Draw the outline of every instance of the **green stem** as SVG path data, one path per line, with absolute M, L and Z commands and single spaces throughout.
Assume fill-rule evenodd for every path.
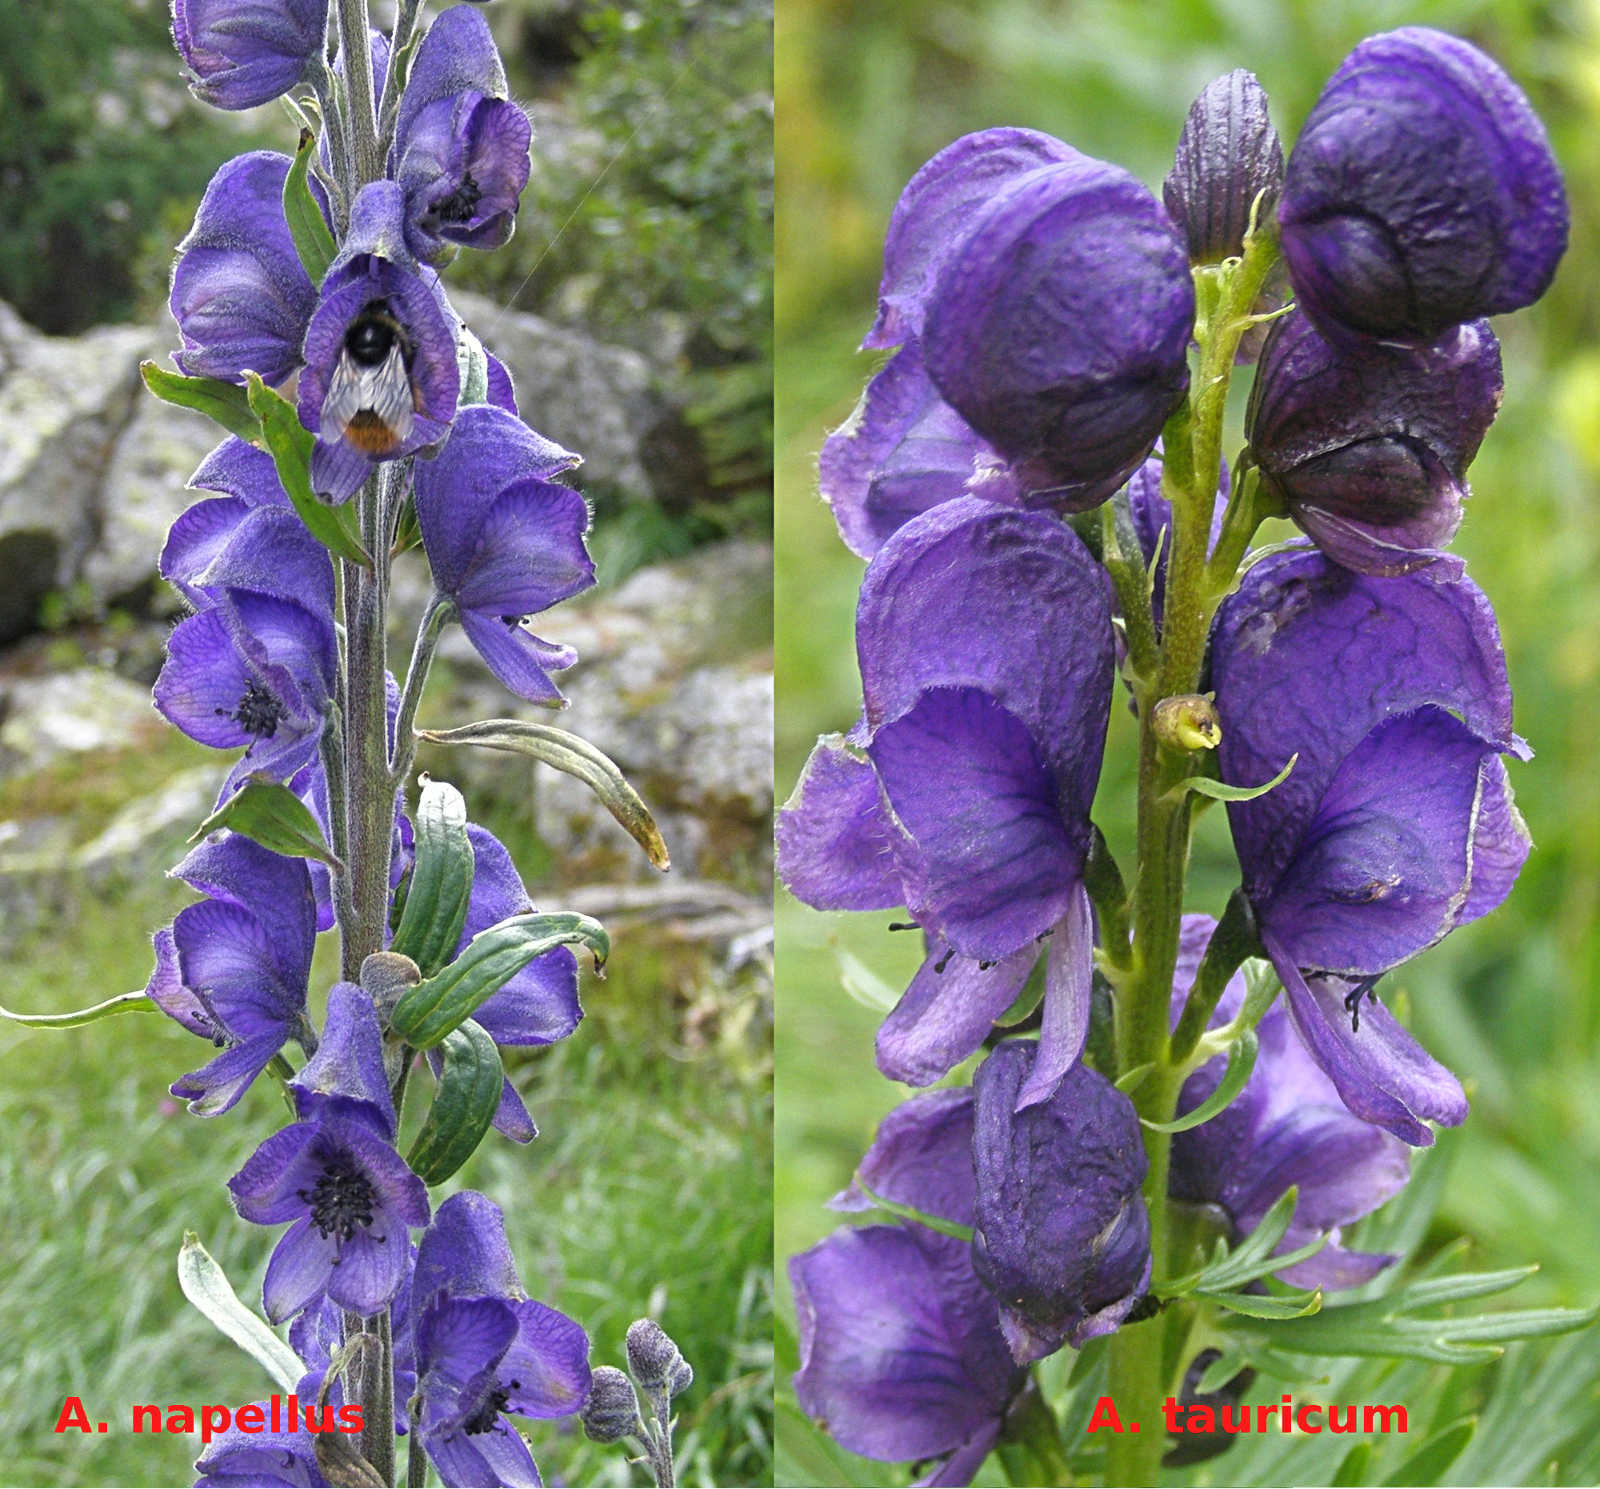
M 1199 692 L 1210 619 L 1219 598 L 1208 567 L 1207 546 L 1220 473 L 1223 424 L 1234 357 L 1262 283 L 1277 254 L 1271 230 L 1255 235 L 1241 260 L 1230 267 L 1206 322 L 1195 379 L 1187 400 L 1164 429 L 1163 493 L 1172 511 L 1162 631 L 1152 690 L 1139 697 L 1138 873 L 1132 890 L 1132 971 L 1118 989 L 1116 1020 L 1118 1071 L 1149 1064 L 1152 1070 L 1132 1093 L 1139 1115 L 1153 1122 L 1171 1122 L 1184 1072 L 1169 1057 L 1168 1034 L 1190 839 L 1190 794 L 1171 789 L 1193 770 L 1189 753 L 1162 745 L 1153 731 L 1154 704 L 1163 698 Z M 1121 1328 L 1112 1338 L 1109 1352 L 1111 1393 L 1122 1413 L 1142 1423 L 1144 1431 L 1116 1434 L 1108 1441 L 1107 1483 L 1132 1486 L 1158 1484 L 1163 1443 L 1159 1405 L 1172 1379 L 1164 1348 L 1168 1330 L 1160 1318 Z M 1144 1191 L 1149 1215 L 1154 1276 L 1170 1276 L 1170 1222 L 1167 1200 L 1171 1134 L 1145 1128 L 1144 1140 L 1148 1162 Z M 1125 574 L 1117 589 L 1127 605 Z
M 379 178 L 382 173 L 377 144 L 377 123 L 370 52 L 370 24 L 367 0 L 338 0 L 340 50 L 348 109 L 347 120 L 349 161 L 353 178 L 352 198 L 366 184 Z
M 440 634 L 455 612 L 454 604 L 448 597 L 435 593 L 419 625 L 397 715 L 394 759 L 391 774 L 392 785 L 397 788 L 403 785 L 414 760 L 417 743 L 413 727 Z

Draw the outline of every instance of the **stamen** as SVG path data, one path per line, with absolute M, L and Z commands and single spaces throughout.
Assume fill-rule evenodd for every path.
M 477 1435 L 493 1430 L 499 1430 L 498 1420 L 509 1399 L 509 1391 L 497 1385 L 488 1394 L 475 1412 L 462 1423 L 462 1430 L 469 1435 Z
M 914 921 L 907 922 L 891 922 L 888 926 L 888 931 L 895 932 L 917 930 L 921 929 L 920 924 Z
M 934 964 L 933 971 L 937 974 L 942 974 L 955 954 L 954 948 L 948 948 L 945 954 L 939 961 Z
M 297 1196 L 310 1206 L 312 1220 L 324 1237 L 337 1236 L 341 1242 L 351 1239 L 359 1226 L 370 1227 L 374 1218 L 375 1199 L 370 1180 L 347 1155 L 337 1154 L 324 1161 L 323 1170 L 309 1194 L 301 1190 Z
M 456 190 L 433 207 L 433 216 L 441 223 L 461 223 L 470 221 L 483 192 L 471 173 L 467 172 Z
M 219 716 L 233 718 L 247 733 L 257 738 L 269 738 L 274 735 L 279 724 L 286 715 L 286 709 L 277 697 L 259 683 L 251 681 L 233 712 L 218 708 L 213 711 Z

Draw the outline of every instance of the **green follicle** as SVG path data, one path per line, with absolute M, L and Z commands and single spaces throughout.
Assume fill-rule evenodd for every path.
M 1209 695 L 1189 694 L 1161 699 L 1152 712 L 1152 729 L 1158 741 L 1168 748 L 1184 752 L 1215 749 L 1221 741 L 1222 733 L 1215 704 Z

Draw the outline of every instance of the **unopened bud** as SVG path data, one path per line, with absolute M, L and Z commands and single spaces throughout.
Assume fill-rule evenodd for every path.
M 415 961 L 405 955 L 388 951 L 369 954 L 362 963 L 359 976 L 361 986 L 372 998 L 381 1015 L 386 1019 L 393 1006 L 406 991 L 420 983 L 421 973 Z
M 627 1330 L 626 1347 L 630 1370 L 641 1386 L 648 1391 L 666 1390 L 669 1396 L 687 1387 L 693 1377 L 677 1346 L 654 1319 L 636 1320 Z M 687 1378 L 674 1389 L 674 1383 L 683 1372 L 687 1372 Z
M 615 1367 L 602 1365 L 592 1371 L 590 1391 L 581 1412 L 581 1420 L 585 1433 L 591 1440 L 601 1443 L 614 1443 L 636 1431 L 640 1425 L 638 1402 L 634 1387 L 624 1372 Z
M 1250 223 L 1271 223 L 1284 174 L 1283 150 L 1269 119 L 1266 96 L 1253 74 L 1240 68 L 1208 84 L 1190 108 L 1177 148 L 1174 166 L 1163 185 L 1164 204 L 1186 242 L 1192 261 L 1206 264 L 1241 254 Z
M 1156 738 L 1164 745 L 1184 752 L 1216 748 L 1222 736 L 1218 714 L 1212 699 L 1206 695 L 1190 694 L 1165 698 L 1157 703 L 1152 714 L 1152 725 Z
M 680 1355 L 668 1378 L 667 1391 L 669 1398 L 678 1396 L 688 1389 L 694 1382 L 694 1372 L 692 1366 Z

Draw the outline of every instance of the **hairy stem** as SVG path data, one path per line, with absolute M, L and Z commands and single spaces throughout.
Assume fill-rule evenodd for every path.
M 1192 770 L 1188 753 L 1163 746 L 1153 733 L 1154 702 L 1199 691 L 1210 619 L 1220 596 L 1208 566 L 1207 546 L 1220 471 L 1224 416 L 1235 353 L 1266 275 L 1277 255 L 1271 230 L 1254 235 L 1242 259 L 1231 266 L 1206 326 L 1191 394 L 1164 430 L 1163 494 L 1173 510 L 1161 634 L 1154 697 L 1140 697 L 1140 745 L 1138 783 L 1138 867 L 1132 894 L 1132 974 L 1119 991 L 1116 1012 L 1117 1056 L 1121 1072 L 1149 1063 L 1151 1072 L 1132 1093 L 1141 1117 L 1158 1123 L 1172 1120 L 1183 1072 L 1170 1058 L 1168 1034 L 1190 839 L 1191 807 L 1187 793 L 1172 788 Z M 1164 1359 L 1165 1329 L 1158 1319 L 1119 1329 L 1110 1344 L 1111 1393 L 1121 1409 L 1142 1421 L 1147 1431 L 1114 1434 L 1108 1444 L 1107 1483 L 1135 1486 L 1158 1483 L 1163 1442 L 1158 1413 L 1174 1372 Z M 1149 1216 L 1154 1277 L 1171 1276 L 1168 1188 L 1171 1134 L 1144 1129 L 1148 1166 L 1144 1189 Z
M 426 684 L 434 652 L 444 626 L 454 615 L 453 601 L 435 592 L 419 625 L 397 715 L 392 784 L 397 788 L 403 785 L 415 757 L 416 741 L 413 728 L 416 715 Z
M 348 153 L 354 179 L 352 195 L 381 175 L 372 71 L 370 60 L 369 15 L 367 0 L 337 0 L 341 55 L 348 108 L 345 122 Z

